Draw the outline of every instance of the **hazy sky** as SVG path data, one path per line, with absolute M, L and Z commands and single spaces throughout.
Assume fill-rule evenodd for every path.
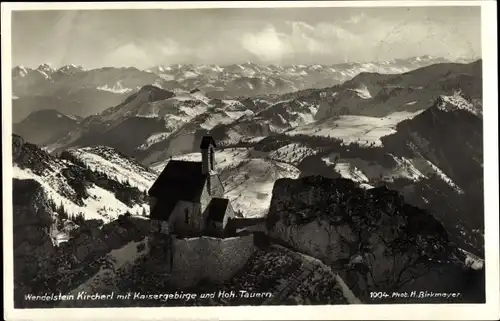
M 273 64 L 310 63 L 330 64 L 348 61 L 366 61 L 387 60 L 427 54 L 431 56 L 476 58 L 481 56 L 480 7 L 383 8 L 378 8 L 220 9 L 170 10 L 91 10 L 69 11 L 17 11 L 12 14 L 12 36 L 13 64 L 35 67 L 42 63 L 50 63 L 55 67 L 71 63 L 90 68 L 105 66 L 131 66 L 146 68 L 159 64 L 187 63 L 198 64 L 228 64 L 248 61 Z

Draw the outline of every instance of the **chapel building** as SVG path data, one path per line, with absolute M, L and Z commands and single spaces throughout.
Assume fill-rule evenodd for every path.
M 150 201 L 150 218 L 158 227 L 162 233 L 175 235 L 179 237 L 192 237 L 206 235 L 206 236 L 223 237 L 231 235 L 230 221 L 236 216 L 228 198 L 224 198 L 224 188 L 216 169 L 215 152 L 216 144 L 212 136 L 204 136 L 200 144 L 201 162 L 170 160 L 149 191 Z

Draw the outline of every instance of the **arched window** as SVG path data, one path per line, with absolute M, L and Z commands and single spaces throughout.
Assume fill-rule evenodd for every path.
M 189 224 L 189 210 L 187 207 L 184 211 L 185 217 L 185 224 Z
M 209 152 L 209 162 L 210 170 L 214 170 L 216 168 L 214 168 L 215 159 L 214 159 L 215 157 L 214 152 L 215 154 L 213 147 L 210 147 Z

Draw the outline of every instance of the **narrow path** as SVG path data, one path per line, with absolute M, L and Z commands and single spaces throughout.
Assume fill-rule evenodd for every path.
M 302 261 L 303 263 L 302 267 L 293 272 L 286 280 L 275 287 L 273 296 L 264 302 L 264 304 L 268 304 L 279 303 L 285 301 L 294 290 L 309 277 L 309 276 L 315 270 L 313 265 L 306 261 Z
M 318 259 L 302 253 L 294 249 L 290 246 L 285 246 L 275 243 L 272 238 L 270 238 L 266 235 L 271 242 L 271 246 L 283 249 L 289 254 L 302 262 L 302 267 L 291 274 L 289 278 L 275 288 L 273 297 L 267 300 L 263 304 L 263 305 L 283 302 L 288 296 L 316 270 L 315 263 L 324 267 L 325 267 L 333 273 L 342 291 L 344 297 L 345 297 L 349 304 L 362 304 L 362 301 L 357 298 L 344 281 L 330 266 Z M 281 241 L 280 243 L 285 243 Z

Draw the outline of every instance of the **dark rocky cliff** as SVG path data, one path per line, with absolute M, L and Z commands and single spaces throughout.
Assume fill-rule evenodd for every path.
M 53 232 L 55 223 L 52 211 L 44 194 L 43 189 L 39 183 L 33 180 L 18 180 L 14 179 L 13 182 L 13 213 L 14 277 L 14 288 L 21 291 L 15 293 L 25 293 L 37 286 L 44 286 L 36 283 L 40 275 L 46 274 L 51 272 L 53 268 L 48 262 L 51 256 L 55 254 L 56 250 L 54 236 Z
M 357 187 L 353 181 L 342 179 L 331 179 L 318 176 L 310 176 L 295 180 L 289 179 L 278 180 L 275 184 L 268 219 L 268 228 L 272 237 L 294 249 L 322 260 L 338 271 L 355 294 L 366 301 L 371 291 L 399 291 L 408 287 L 412 282 L 429 287 L 441 284 L 438 282 L 430 283 L 438 275 L 453 273 L 453 278 L 445 282 L 437 289 L 442 291 L 453 283 L 455 291 L 462 291 L 464 287 L 462 277 L 467 271 L 463 265 L 465 258 L 454 244 L 449 241 L 448 233 L 440 222 L 426 211 L 407 204 L 399 193 L 383 187 L 367 190 Z M 481 300 L 481 293 L 471 293 L 475 300 Z M 481 273 L 477 272 L 478 282 L 481 282 Z

